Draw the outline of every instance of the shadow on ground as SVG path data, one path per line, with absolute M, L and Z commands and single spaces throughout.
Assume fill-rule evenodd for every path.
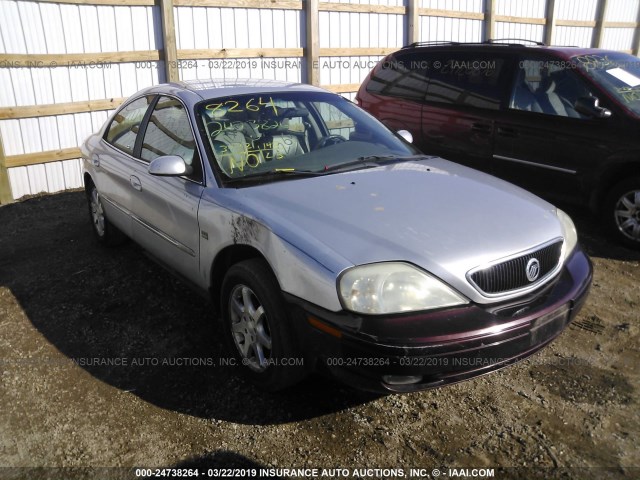
M 269 394 L 255 389 L 236 377 L 233 367 L 219 367 L 219 360 L 226 357 L 210 305 L 145 256 L 143 252 L 131 242 L 117 249 L 106 249 L 99 246 L 92 237 L 83 192 L 68 192 L 62 194 L 39 197 L 0 208 L 0 284 L 9 288 L 34 326 L 64 355 L 79 362 L 91 375 L 115 387 L 128 391 L 159 407 L 204 418 L 211 418 L 245 424 L 276 424 L 312 418 L 345 409 L 373 400 L 375 396 L 355 391 L 322 377 L 314 376 L 292 389 L 278 394 Z

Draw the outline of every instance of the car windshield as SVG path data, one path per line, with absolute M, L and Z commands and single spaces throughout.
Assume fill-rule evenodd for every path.
M 354 169 L 365 168 L 376 162 L 409 157 L 418 153 L 413 147 L 397 137 L 378 121 L 347 100 L 335 94 L 319 92 L 276 92 L 232 96 L 201 102 L 196 108 L 213 155 L 213 161 L 226 177 L 233 179 L 261 177 L 283 172 L 287 176 L 318 174 L 340 170 L 341 167 Z
M 636 116 L 640 116 L 640 59 L 628 54 L 613 52 L 605 52 L 601 54 L 576 55 L 570 60 L 588 76 L 616 99 Z

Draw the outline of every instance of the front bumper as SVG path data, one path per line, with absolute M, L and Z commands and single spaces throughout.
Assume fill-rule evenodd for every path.
M 506 304 L 474 305 L 444 310 L 387 316 L 363 316 L 345 312 L 330 312 L 294 297 L 288 297 L 297 338 L 305 353 L 305 361 L 314 366 L 316 370 L 323 370 L 351 385 L 375 392 L 408 392 L 446 385 L 488 373 L 528 357 L 548 344 L 560 334 L 576 315 L 586 300 L 592 279 L 592 264 L 580 248 L 576 247 L 560 274 L 553 282 L 531 295 Z

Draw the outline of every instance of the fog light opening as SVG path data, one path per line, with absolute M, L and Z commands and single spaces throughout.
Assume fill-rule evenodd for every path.
M 389 385 L 410 385 L 419 383 L 423 380 L 423 376 L 408 376 L 390 375 L 386 375 L 382 377 L 383 382 Z

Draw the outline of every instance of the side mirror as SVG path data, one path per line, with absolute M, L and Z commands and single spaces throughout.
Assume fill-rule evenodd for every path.
M 413 137 L 411 133 L 408 131 L 403 129 L 398 131 L 397 130 L 397 134 L 409 143 L 413 143 Z
M 611 111 L 605 108 L 599 106 L 599 99 L 596 97 L 581 97 L 575 102 L 574 109 L 579 113 L 590 117 L 603 119 L 611 117 L 612 113 Z
M 181 157 L 172 155 L 158 157 L 150 162 L 148 170 L 151 175 L 158 176 L 167 176 L 171 177 L 178 176 L 190 175 L 193 171 L 191 166 L 187 165 Z

